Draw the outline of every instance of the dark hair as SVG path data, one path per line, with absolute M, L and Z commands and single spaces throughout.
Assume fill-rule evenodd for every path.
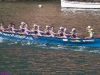
M 9 23 L 12 25 L 13 25 L 13 22 Z
M 3 22 L 0 23 L 5 24 Z
M 14 23 L 11 25 L 15 27 L 15 24 Z

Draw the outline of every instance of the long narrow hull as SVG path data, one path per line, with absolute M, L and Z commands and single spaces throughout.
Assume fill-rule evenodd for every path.
M 3 32 L 0 32 L 0 37 L 3 37 L 1 38 L 6 39 L 10 41 L 10 40 L 22 42 L 27 42 L 34 43 L 34 42 L 46 44 L 50 44 L 61 45 L 74 46 L 80 46 L 93 47 L 100 47 L 100 38 L 90 39 L 91 40 L 85 39 L 73 39 L 59 38 L 48 37 L 42 36 L 34 36 L 30 35 L 18 34 Z
M 93 9 L 100 9 L 100 3 L 93 3 L 87 2 L 89 3 L 83 2 L 77 2 L 69 1 L 61 0 L 61 7 L 72 8 L 80 8 Z

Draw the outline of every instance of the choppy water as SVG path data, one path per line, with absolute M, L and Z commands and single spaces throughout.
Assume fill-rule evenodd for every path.
M 100 54 L 100 48 L 95 48 L 80 46 L 72 46 L 58 45 L 49 45 L 36 43 L 24 42 L 11 41 L 10 39 L 10 41 L 6 40 L 3 40 L 1 37 L 0 39 L 0 45 L 5 47 L 5 45 L 10 46 L 14 46 L 12 45 L 19 47 L 19 45 L 22 47 L 28 46 L 30 49 L 30 47 L 43 49 L 44 51 L 44 49 L 49 50 L 63 50 L 68 51 L 66 50 L 70 51 L 68 50 L 72 51 L 85 52 L 87 52 L 88 54 L 88 52 Z
M 100 75 L 100 48 L 95 48 L 83 47 L 79 46 L 77 47 L 71 46 L 53 45 L 38 44 L 36 43 L 32 44 L 28 42 L 27 43 L 19 42 L 20 43 L 13 41 L 6 41 L 1 38 L 0 39 L 0 75 L 4 75 L 4 73 L 11 75 Z M 70 15 L 78 14 L 82 14 L 84 15 L 91 14 L 100 16 L 100 10 L 98 9 L 94 10 L 86 9 L 60 9 L 62 10 L 64 15 L 67 15 L 72 14 Z M 86 12 L 90 11 L 89 12 L 89 13 Z
M 11 41 L 6 41 L 1 38 L 0 39 L 0 74 L 4 75 L 1 73 L 4 72 L 5 72 L 11 75 L 92 75 L 90 74 L 94 75 L 98 74 L 98 73 L 100 69 L 99 65 L 100 67 L 99 61 L 95 61 L 96 59 L 99 60 L 98 54 L 100 54 L 100 48 L 95 48 L 77 47 L 71 47 L 58 45 L 54 46 L 55 45 L 36 44 L 37 43 L 32 44 L 28 42 L 29 43 L 23 43 Z M 96 65 L 94 66 L 90 66 L 94 64 L 90 63 L 92 61 L 94 61 Z M 84 55 L 88 53 L 92 54 L 90 56 L 90 57 Z M 86 65 L 85 67 L 81 68 L 81 67 L 85 65 Z M 94 58 L 95 59 L 91 59 L 91 57 Z M 75 53 L 75 52 L 79 52 L 80 53 Z M 79 54 L 82 53 L 83 55 Z M 88 60 L 89 58 L 89 61 Z

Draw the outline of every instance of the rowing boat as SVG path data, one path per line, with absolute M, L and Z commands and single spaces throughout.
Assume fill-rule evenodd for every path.
M 82 2 L 72 1 L 61 0 L 61 7 L 72 8 L 80 8 L 93 9 L 100 9 L 100 3 L 95 2 L 97 3 L 86 2 Z
M 69 39 L 63 38 L 51 37 L 47 36 L 49 37 L 45 36 L 37 36 L 33 35 L 35 36 L 31 35 L 21 34 L 17 34 L 6 32 L 4 32 L 0 31 L 0 37 L 4 39 L 6 39 L 10 41 L 10 40 L 14 41 L 23 42 L 21 41 L 33 43 L 35 42 L 38 43 L 42 43 L 47 45 L 50 44 L 55 45 L 59 45 L 74 46 L 79 46 L 94 47 L 100 47 L 100 38 L 88 39 Z

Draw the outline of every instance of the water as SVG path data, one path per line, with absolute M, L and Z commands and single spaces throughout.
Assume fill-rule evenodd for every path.
M 88 54 L 88 52 L 100 54 L 100 48 L 95 48 L 91 47 L 93 48 L 90 47 L 78 46 L 72 46 L 58 45 L 49 45 L 36 43 L 35 42 L 33 43 L 27 42 L 23 42 L 11 41 L 10 39 L 10 41 L 2 39 L 1 37 L 0 40 L 0 44 L 4 46 L 4 44 L 8 46 L 13 46 L 13 45 L 17 46 L 21 45 L 19 46 L 24 47 L 29 46 L 30 47 L 43 49 L 50 50 L 48 49 L 53 50 L 62 50 L 69 51 L 67 50 L 74 51 L 83 52 L 87 52 Z
M 78 46 L 71 46 L 55 45 L 51 45 L 39 44 L 35 43 L 33 44 L 29 42 L 21 42 L 2 40 L 4 39 L 0 38 L 0 74 L 2 74 L 2 72 L 8 73 L 10 75 L 99 75 L 100 73 L 100 48 L 94 48 Z M 64 10 L 63 15 L 67 15 L 71 14 L 72 15 L 79 14 L 86 15 L 91 14 L 100 16 L 100 10 L 95 9 L 97 10 L 80 9 L 66 9 L 68 10 Z M 88 12 L 89 10 L 89 14 Z
M 6 41 L 1 38 L 0 41 L 0 72 L 6 72 L 10 74 L 11 75 L 74 75 L 92 75 L 90 74 L 94 75 L 98 74 L 98 73 L 100 69 L 100 59 L 99 61 L 100 48 L 96 48 L 80 47 L 73 47 L 58 45 L 51 45 L 39 44 L 33 43 L 35 44 L 25 43 L 21 43 L 13 41 Z
M 0 40 L 0 75 L 4 73 L 8 73 L 10 75 L 100 75 L 100 48 L 96 48 L 82 47 L 69 46 L 55 45 L 51 45 L 39 44 L 35 43 L 33 44 L 29 42 L 23 43 L 25 42 L 18 43 L 20 42 L 13 41 L 9 40 L 11 41 L 3 40 L 1 37 Z M 64 12 L 61 13 L 66 16 L 66 15 L 70 15 L 70 14 L 74 16 L 75 14 L 82 15 L 80 14 L 87 16 L 89 14 L 97 15 L 99 18 L 100 14 L 100 10 L 96 9 L 97 10 L 84 9 L 62 9 L 62 11 L 64 10 Z M 58 9 L 56 10 L 61 10 L 57 7 Z M 32 6 L 32 10 L 34 9 Z

